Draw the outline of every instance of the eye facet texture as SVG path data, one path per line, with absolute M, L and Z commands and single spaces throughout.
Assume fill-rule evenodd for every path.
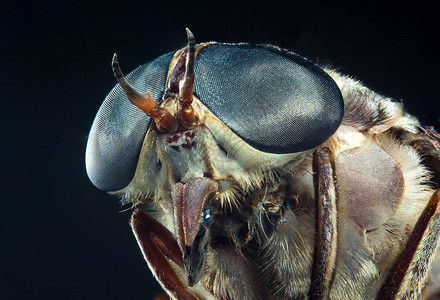
M 314 148 L 329 138 L 340 125 L 344 109 L 342 96 L 335 82 L 321 69 L 300 56 L 270 45 L 228 44 L 214 44 L 203 49 L 197 57 L 195 65 L 195 94 L 214 114 L 247 143 L 259 150 L 271 153 L 289 153 L 298 152 Z
M 335 82 L 321 69 L 297 54 L 269 45 L 242 44 L 211 44 L 202 49 L 195 62 L 195 74 L 194 93 L 208 109 L 241 138 L 256 149 L 271 153 L 293 153 L 311 149 L 321 144 L 335 132 L 341 123 L 344 109 L 342 96 Z M 98 112 L 91 129 L 86 152 L 86 162 L 87 172 L 93 184 L 104 191 L 114 191 L 122 189 L 128 185 L 133 178 L 144 138 L 151 121 L 142 111 L 130 103 L 121 87 L 117 85 L 105 99 Z M 127 79 L 135 89 L 143 93 L 149 90 L 156 101 L 161 102 L 166 88 L 166 79 L 173 53 L 168 53 L 147 64 L 142 65 L 128 75 Z
M 86 153 L 86 166 L 88 175 L 95 186 L 106 191 L 115 191 L 126 187 L 133 178 L 144 138 L 151 121 L 142 111 L 130 103 L 120 86 L 116 85 L 103 102 L 95 118 L 89 136 Z M 150 91 L 155 100 L 160 102 L 164 91 L 169 65 L 174 53 L 168 53 L 149 63 L 140 66 L 126 77 L 132 86 L 140 92 Z

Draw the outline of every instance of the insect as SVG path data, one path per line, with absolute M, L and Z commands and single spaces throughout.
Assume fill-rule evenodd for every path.
M 422 127 L 415 118 L 404 111 L 401 103 L 373 92 L 360 83 L 329 68 L 321 68 L 295 53 L 270 45 L 208 43 L 196 44 L 193 34 L 187 29 L 188 47 L 169 53 L 137 68 L 125 78 L 115 53 L 112 65 L 118 84 L 108 95 L 97 114 L 90 133 L 86 154 L 87 172 L 92 182 L 102 190 L 121 195 L 124 203 L 132 203 L 135 208 L 130 223 L 143 255 L 155 277 L 170 297 L 176 299 L 411 299 L 437 294 L 435 256 L 439 244 L 440 222 L 439 197 L 440 137 L 432 127 Z

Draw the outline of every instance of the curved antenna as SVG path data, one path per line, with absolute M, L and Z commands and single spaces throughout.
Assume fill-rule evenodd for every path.
M 179 93 L 180 98 L 185 101 L 192 101 L 193 96 L 194 74 L 195 50 L 195 39 L 193 33 L 187 28 L 186 28 L 188 43 L 188 52 L 186 56 L 186 62 L 185 75 L 183 79 L 180 84 Z
M 164 108 L 159 106 L 159 105 L 154 99 L 149 91 L 144 94 L 142 94 L 135 90 L 128 82 L 124 76 L 122 72 L 117 58 L 117 54 L 115 53 L 112 60 L 112 67 L 114 75 L 118 82 L 120 84 L 128 98 L 131 103 L 139 108 L 148 116 L 154 119 L 157 126 L 165 131 L 169 131 L 175 127 L 176 127 L 177 123 L 174 117 Z
M 199 116 L 195 113 L 192 106 L 193 100 L 194 72 L 195 54 L 195 39 L 193 33 L 187 28 L 186 28 L 188 43 L 188 51 L 186 57 L 185 74 L 179 85 L 179 102 L 180 106 L 179 111 L 179 119 L 183 126 L 189 128 L 197 125 L 199 120 Z

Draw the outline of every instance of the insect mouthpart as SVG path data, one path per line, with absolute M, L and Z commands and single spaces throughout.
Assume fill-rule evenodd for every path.
M 184 259 L 184 267 L 187 273 L 189 286 L 193 286 L 195 284 L 200 281 L 200 278 L 204 270 L 205 263 L 206 259 L 206 253 L 209 240 L 209 229 L 213 222 L 215 217 L 210 208 L 204 210 L 200 223 L 200 227 L 192 246 L 186 246 L 183 259 Z
M 206 211 L 210 211 L 208 201 L 218 190 L 218 184 L 210 178 L 203 177 L 193 179 L 184 184 L 180 182 L 174 185 L 171 193 L 174 212 L 174 224 L 179 246 L 184 256 L 184 264 L 188 277 L 189 286 L 191 286 L 198 282 L 203 269 L 208 238 L 209 227 L 212 223 L 211 217 L 207 215 Z

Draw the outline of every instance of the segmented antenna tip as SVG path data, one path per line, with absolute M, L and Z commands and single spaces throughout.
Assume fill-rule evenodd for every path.
M 112 67 L 115 78 L 119 81 L 123 76 L 123 74 L 120 68 L 116 53 L 114 53 L 112 61 Z
M 189 29 L 190 28 L 186 28 L 188 43 L 190 46 L 195 45 L 195 38 L 193 34 Z

